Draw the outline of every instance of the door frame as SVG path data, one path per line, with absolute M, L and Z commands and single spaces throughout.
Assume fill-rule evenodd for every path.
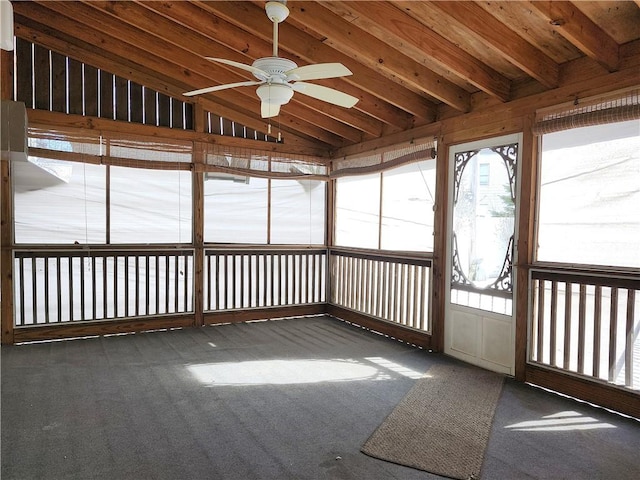
M 443 341 L 443 350 L 446 354 L 487 369 L 515 376 L 516 358 L 516 340 L 517 272 L 516 268 L 518 253 L 519 213 L 521 198 L 520 191 L 523 149 L 523 132 L 493 137 L 475 141 L 449 145 L 446 162 L 448 175 L 447 190 L 447 213 L 445 221 L 446 240 L 445 247 L 445 261 Z M 507 144 L 518 143 L 515 172 L 515 194 L 513 251 L 511 279 L 512 283 L 511 315 L 505 315 L 482 309 L 451 303 L 452 249 L 453 219 L 454 209 L 453 205 L 455 172 L 455 153 Z M 502 342 L 495 343 L 503 349 L 500 353 L 502 360 L 498 361 L 486 354 L 492 341 L 491 331 L 500 332 Z M 461 340 L 471 347 L 468 352 L 461 348 L 454 348 L 454 344 L 460 336 L 456 337 L 454 321 L 466 337 Z M 499 340 L 494 333 L 493 337 Z

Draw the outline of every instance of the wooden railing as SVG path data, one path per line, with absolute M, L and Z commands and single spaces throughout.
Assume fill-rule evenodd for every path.
M 204 287 L 204 312 L 322 303 L 326 301 L 325 295 L 327 278 L 326 257 L 326 249 L 259 249 L 205 249 Z
M 597 276 L 589 272 L 569 271 L 552 271 L 544 269 L 535 269 L 530 272 L 531 307 L 528 361 L 538 365 L 570 372 L 586 377 L 640 391 L 640 294 L 640 277 L 627 275 Z
M 330 303 L 356 312 L 407 327 L 427 332 L 431 331 L 430 316 L 430 295 L 432 279 L 432 259 L 424 257 L 401 256 L 371 252 L 360 252 L 332 248 L 330 252 L 331 284 Z
M 137 317 L 155 315 L 186 313 L 193 310 L 193 249 L 159 249 L 147 248 L 143 250 L 124 249 L 120 250 L 91 249 L 59 250 L 14 250 L 14 306 L 16 327 Z

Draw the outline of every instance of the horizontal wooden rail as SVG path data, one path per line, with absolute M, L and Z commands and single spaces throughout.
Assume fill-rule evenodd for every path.
M 631 275 L 608 275 L 570 270 L 565 271 L 534 269 L 530 273 L 530 284 L 531 304 L 529 338 L 529 362 L 540 366 L 569 372 L 601 382 L 613 384 L 634 390 L 640 389 L 640 277 Z
M 330 304 L 378 319 L 425 332 L 430 332 L 430 295 L 432 280 L 432 258 L 416 255 L 402 254 L 396 255 L 379 252 L 346 250 L 333 248 L 330 251 L 331 285 Z

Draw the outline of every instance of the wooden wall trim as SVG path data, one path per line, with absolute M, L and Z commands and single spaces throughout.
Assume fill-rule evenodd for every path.
M 326 312 L 326 304 L 310 304 L 308 305 L 301 305 L 286 307 L 275 307 L 235 310 L 231 311 L 209 312 L 204 314 L 204 325 L 212 325 L 224 323 L 237 323 L 249 321 L 263 320 L 325 314 Z
M 640 393 L 628 390 L 612 385 L 604 384 L 561 372 L 550 370 L 533 365 L 527 365 L 525 378 L 526 382 L 536 385 L 598 405 L 640 419 Z
M 396 339 L 414 345 L 428 349 L 434 349 L 431 335 L 425 332 L 421 332 L 399 325 L 365 315 L 340 307 L 336 305 L 328 304 L 326 308 L 326 313 L 331 316 L 353 323 Z
M 40 325 L 16 328 L 14 332 L 14 339 L 15 343 L 92 336 L 137 332 L 161 329 L 183 328 L 192 327 L 194 322 L 194 314 L 149 317 L 134 319 L 119 319 L 104 321 L 77 322 L 53 325 Z

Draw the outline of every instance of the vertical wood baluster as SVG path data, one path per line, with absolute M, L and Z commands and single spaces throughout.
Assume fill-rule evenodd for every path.
M 627 290 L 626 329 L 625 346 L 625 386 L 631 388 L 633 383 L 634 365 L 633 359 L 635 334 L 634 327 L 635 292 L 635 290 L 631 288 Z
M 556 352 L 557 350 L 557 324 L 558 302 L 558 281 L 551 281 L 550 320 L 550 365 L 557 366 Z
M 616 361 L 617 339 L 617 332 L 618 302 L 618 288 L 612 286 L 611 290 L 610 321 L 609 350 L 609 357 L 608 382 L 614 382 L 616 375 Z
M 95 255 L 91 255 L 91 268 L 92 274 L 91 278 L 92 290 L 92 318 L 93 320 L 97 319 L 97 308 L 96 304 L 97 300 L 97 289 L 96 266 L 96 259 Z
M 69 295 L 69 321 L 74 321 L 74 302 L 73 269 L 73 257 L 69 255 L 68 260 L 68 273 Z
M 579 295 L 579 315 L 578 338 L 578 373 L 584 373 L 585 353 L 586 323 L 586 284 L 580 284 Z
M 80 288 L 81 312 L 80 319 L 85 321 L 85 276 L 84 261 L 85 257 L 83 256 L 78 257 L 80 269 Z
M 50 257 L 44 257 L 44 310 L 45 308 L 44 315 L 44 320 L 46 324 L 50 323 L 49 302 L 49 267 Z
M 564 344 L 563 369 L 569 369 L 570 365 L 571 345 L 571 337 L 572 329 L 571 322 L 572 324 L 571 315 L 572 293 L 572 284 L 566 281 L 565 286 L 565 301 L 564 336 Z
M 24 277 L 25 271 L 24 258 L 20 256 L 19 261 L 19 281 L 20 303 L 20 318 L 19 325 L 25 325 L 25 284 Z M 60 307 L 60 300 L 58 303 Z
M 593 376 L 598 379 L 600 375 L 600 361 L 601 339 L 602 330 L 601 321 L 602 295 L 602 287 L 598 284 L 595 288 L 594 297 L 594 327 L 593 350 L 593 360 L 592 364 Z
M 546 281 L 542 279 L 537 281 L 538 285 L 537 306 L 538 309 L 537 314 L 536 337 L 535 360 L 539 362 L 544 362 L 544 355 L 543 357 L 544 349 L 544 317 L 546 305 L 545 304 L 545 299 Z

